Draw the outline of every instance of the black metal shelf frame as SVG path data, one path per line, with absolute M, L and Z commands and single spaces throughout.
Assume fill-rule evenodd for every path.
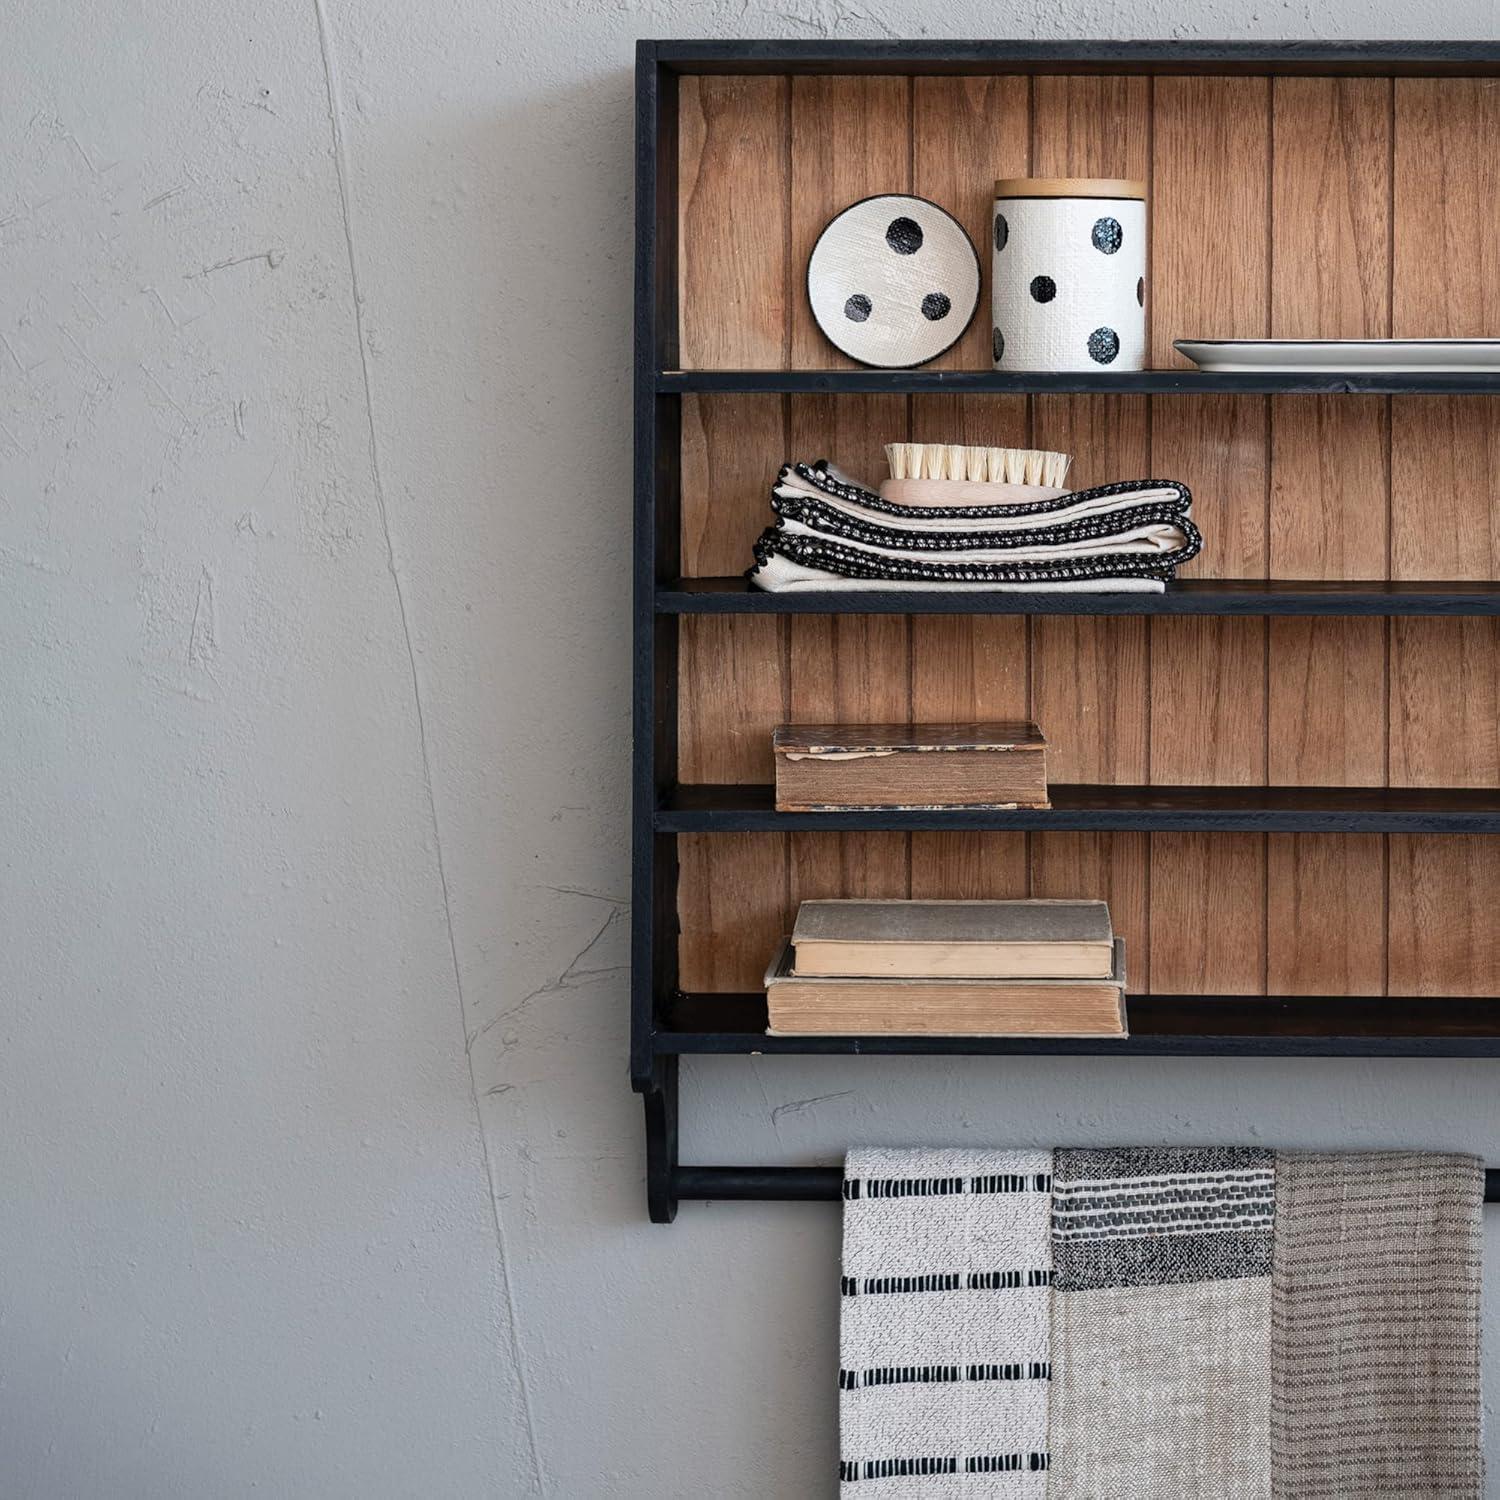
M 1484 581 L 1344 581 L 1188 579 L 1168 585 L 1163 592 L 1086 593 L 884 588 L 854 591 L 813 590 L 767 593 L 740 577 L 675 579 L 657 588 L 654 607 L 660 614 L 938 614 L 1246 616 L 1489 616 L 1500 614 L 1500 584 Z
M 757 370 L 661 370 L 656 375 L 656 389 L 663 393 L 734 394 L 868 393 L 1113 394 L 1203 395 L 1212 394 L 1417 395 L 1500 394 L 1500 371 L 1422 371 L 1371 373 L 1358 371 L 1282 373 L 1214 372 L 1186 369 L 1145 370 L 1113 373 L 946 370 Z
M 839 1169 L 683 1165 L 678 1156 L 678 1060 L 687 1054 L 1259 1056 L 1500 1057 L 1500 999 L 1134 996 L 1131 1037 L 1122 1041 L 951 1037 L 767 1037 L 763 995 L 694 997 L 679 993 L 676 942 L 677 839 L 679 832 L 815 826 L 769 811 L 765 791 L 677 786 L 677 651 L 680 616 L 689 613 L 918 613 L 1482 616 L 1500 614 L 1500 582 L 1185 581 L 1160 594 L 933 593 L 896 588 L 862 593 L 764 594 L 739 579 L 682 579 L 679 547 L 681 398 L 687 393 L 885 391 L 1438 395 L 1500 393 L 1500 378 L 1486 374 L 1213 375 L 1183 369 L 1108 375 L 1001 374 L 989 371 L 681 371 L 679 366 L 677 287 L 677 78 L 682 73 L 1102 73 L 1500 77 L 1500 44 L 1493 42 L 766 42 L 643 41 L 637 46 L 634 458 L 631 1078 L 645 1105 L 648 1209 L 653 1222 L 671 1222 L 681 1198 L 833 1199 L 839 1194 Z M 1048 814 L 944 814 L 941 823 L 902 822 L 904 827 L 1215 828 L 1496 832 L 1500 796 L 1487 790 L 1055 788 L 1059 805 Z M 818 828 L 895 826 L 889 814 L 816 815 Z M 1500 1200 L 1500 1172 L 1487 1173 L 1487 1198 Z M 1222 1033 L 1201 1030 L 1209 1007 Z

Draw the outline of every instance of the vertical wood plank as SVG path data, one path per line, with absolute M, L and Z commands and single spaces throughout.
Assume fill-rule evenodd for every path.
M 679 872 L 678 908 L 681 931 L 679 939 L 679 982 L 684 989 L 705 992 L 760 990 L 766 967 L 786 929 L 786 837 L 779 834 L 682 834 L 678 839 Z
M 1398 79 L 1395 83 L 1395 116 L 1392 334 L 1396 336 L 1487 336 L 1500 322 L 1500 251 L 1493 229 L 1500 210 L 1500 161 L 1493 146 L 1500 128 L 1500 99 L 1488 79 Z M 1393 578 L 1494 577 L 1500 564 L 1496 536 L 1500 506 L 1500 403 L 1492 398 L 1397 398 L 1392 411 L 1391 544 Z M 1390 772 L 1393 784 L 1494 784 L 1499 778 L 1500 628 L 1495 621 L 1410 619 L 1391 622 Z M 1493 919 L 1497 853 L 1483 839 L 1390 839 L 1390 982 L 1393 992 L 1425 994 L 1500 994 L 1500 964 Z
M 1148 835 L 1135 833 L 1045 833 L 1031 838 L 1031 894 L 1037 897 L 1104 900 L 1108 904 L 1114 931 L 1125 939 L 1127 990 L 1132 993 L 1147 992 L 1159 983 L 1155 976 L 1155 961 L 1148 942 Z
M 1148 721 L 1146 623 L 1141 617 L 1035 617 L 1031 628 L 1034 714 L 1049 742 L 1049 777 L 1060 782 L 1142 783 L 1146 780 Z M 1080 487 L 1110 478 L 1143 477 L 1149 468 L 1145 401 L 1139 398 L 1039 397 L 1034 400 L 1033 442 L 1039 447 L 1074 453 Z
M 994 181 L 999 177 L 1027 175 L 1029 167 L 1029 85 L 1025 75 L 1004 75 L 993 77 L 917 77 L 913 82 L 913 192 L 942 206 L 957 218 L 974 241 L 981 268 L 980 300 L 972 321 L 954 347 L 936 360 L 931 368 L 990 368 L 990 286 Z
M 1148 762 L 1148 666 L 1145 622 L 1131 618 L 1037 617 L 1032 624 L 1032 691 L 1034 715 L 1050 742 L 1049 774 L 1054 781 L 1143 782 Z M 1035 175 L 1150 178 L 1150 82 L 1142 77 L 1037 76 L 1033 83 L 1032 157 Z M 1115 927 L 1126 939 L 1128 983 L 1133 992 L 1149 988 L 1151 965 L 1147 936 L 1147 840 L 1139 835 L 1046 835 L 1031 838 L 1031 886 L 1035 895 L 1095 897 L 1109 901 Z M 1143 399 L 1124 397 L 1038 397 L 1033 400 L 1033 446 L 1074 454 L 1069 483 L 1076 487 L 1145 476 L 1149 468 L 1149 408 Z
M 792 265 L 800 279 L 817 237 L 830 218 L 850 204 L 871 194 L 910 190 L 912 153 L 911 80 L 904 77 L 799 76 L 792 79 Z M 852 723 L 909 720 L 910 622 L 905 617 L 847 616 L 830 618 L 798 617 L 791 621 L 791 705 L 794 721 Z M 908 437 L 907 404 L 905 397 L 858 398 L 836 401 L 812 396 L 791 402 L 791 456 L 800 460 L 826 456 L 866 483 L 877 484 L 884 468 L 883 444 Z M 812 896 L 909 895 L 909 835 L 799 834 L 791 836 L 790 893 L 793 903 Z M 854 363 L 831 348 L 800 297 L 793 307 L 789 362 L 794 367 L 849 367 Z
M 679 84 L 679 266 L 680 356 L 684 368 L 778 367 L 784 360 L 789 311 L 787 249 L 790 195 L 787 143 L 790 92 L 788 79 L 772 77 L 684 76 Z
M 1171 347 L 1174 337 L 1264 336 L 1269 321 L 1270 81 L 1258 78 L 1161 78 L 1153 83 L 1152 225 L 1153 363 L 1162 367 L 1184 363 Z M 1246 620 L 1154 620 L 1149 631 L 1151 699 L 1150 778 L 1154 783 L 1195 782 L 1254 784 L 1265 781 L 1266 623 Z M 1259 992 L 1265 982 L 1265 839 L 1255 836 L 1157 836 L 1151 838 L 1150 903 L 1153 987 L 1163 992 Z M 1207 546 L 1190 571 L 1200 577 L 1266 576 L 1267 418 L 1264 400 L 1190 399 L 1152 402 L 1151 471 L 1188 482 Z
M 809 257 L 821 231 L 836 214 L 856 201 L 876 194 L 909 192 L 911 179 L 911 80 L 904 77 L 833 75 L 809 75 L 791 79 L 791 263 L 797 287 L 801 288 Z M 791 301 L 790 365 L 794 368 L 852 368 L 857 363 L 833 348 L 814 322 L 804 294 Z
M 955 722 L 1030 716 L 1026 624 L 1021 617 L 926 615 L 911 619 L 911 715 L 914 722 Z M 911 835 L 912 895 L 932 898 L 979 899 L 1026 895 L 1026 836 L 924 832 Z M 1023 447 L 1028 428 L 1025 398 L 936 396 L 913 398 L 912 441 Z
M 681 80 L 679 149 L 681 350 L 684 367 L 776 367 L 784 364 L 789 340 L 790 85 L 786 79 L 705 77 Z M 789 693 L 784 664 L 788 631 L 786 623 L 727 617 L 723 621 L 683 620 L 679 633 L 679 778 L 685 782 L 761 782 L 771 779 L 770 730 L 785 717 Z M 681 539 L 684 571 L 691 576 L 736 573 L 748 566 L 750 544 L 769 518 L 768 491 L 786 441 L 784 402 L 778 397 L 685 398 L 683 403 Z M 679 956 L 684 987 L 705 990 L 757 988 L 784 922 L 787 897 L 787 844 L 781 835 L 679 838 Z
M 1390 242 L 1391 82 L 1383 79 L 1279 78 L 1274 81 L 1272 337 L 1381 337 L 1389 331 Z M 1295 398 L 1273 401 L 1270 509 L 1270 571 L 1275 577 L 1376 578 L 1385 576 L 1388 555 L 1389 407 L 1383 398 Z M 1285 619 L 1270 622 L 1269 777 L 1274 784 L 1379 785 L 1386 779 L 1387 630 L 1385 621 Z M 1268 840 L 1268 980 L 1275 993 L 1375 994 L 1384 988 L 1386 961 L 1385 850 L 1383 839 L 1312 836 Z
M 1500 926 L 1494 919 L 1495 892 L 1500 886 L 1500 843 L 1491 837 L 1472 836 L 1422 837 L 1390 836 L 1390 922 L 1389 981 L 1390 993 L 1419 996 L 1496 995 L 1500 964 Z

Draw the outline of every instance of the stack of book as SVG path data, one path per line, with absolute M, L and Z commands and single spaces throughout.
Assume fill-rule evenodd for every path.
M 1049 807 L 1045 758 L 1046 742 L 1035 724 L 1025 720 L 959 724 L 785 725 L 775 730 L 776 808 L 782 811 L 811 811 L 945 808 L 1044 808 Z
M 766 973 L 769 1035 L 945 1035 L 1065 1037 L 1126 1036 L 1123 941 L 1113 935 L 1107 904 L 1097 901 L 1041 900 L 982 901 L 818 900 L 802 902 L 792 931 Z

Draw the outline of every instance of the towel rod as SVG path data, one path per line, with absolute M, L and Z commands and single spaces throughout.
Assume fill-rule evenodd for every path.
M 812 1168 L 714 1166 L 679 1166 L 672 1173 L 672 1194 L 677 1199 L 833 1201 L 841 1197 L 842 1169 L 834 1167 Z M 1500 1169 L 1486 1169 L 1484 1202 L 1500 1202 Z
M 739 1200 L 838 1201 L 841 1197 L 842 1169 L 838 1167 L 802 1167 L 685 1165 L 678 1160 L 678 1056 L 656 1057 L 650 1073 L 640 1081 L 646 1119 L 646 1179 L 648 1202 L 653 1223 L 672 1223 L 679 1200 Z M 1485 1169 L 1485 1203 L 1500 1203 L 1500 1167 Z

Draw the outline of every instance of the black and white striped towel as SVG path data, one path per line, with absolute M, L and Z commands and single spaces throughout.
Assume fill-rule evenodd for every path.
M 778 520 L 757 540 L 750 580 L 769 591 L 835 587 L 998 588 L 1058 590 L 1158 591 L 1201 548 L 1201 538 L 1189 518 L 1191 497 L 1185 485 L 1169 480 L 1128 481 L 1072 492 L 1038 489 L 1038 499 L 996 505 L 912 506 L 890 502 L 828 464 L 790 464 L 781 470 L 771 498 Z
M 1045 1150 L 998 1151 L 862 1149 L 848 1153 L 845 1169 L 840 1375 L 841 1495 L 857 1500 L 912 1496 L 927 1500 L 969 1500 L 997 1496 L 1012 1500 L 1044 1500 L 1047 1493 L 1052 1152 Z

